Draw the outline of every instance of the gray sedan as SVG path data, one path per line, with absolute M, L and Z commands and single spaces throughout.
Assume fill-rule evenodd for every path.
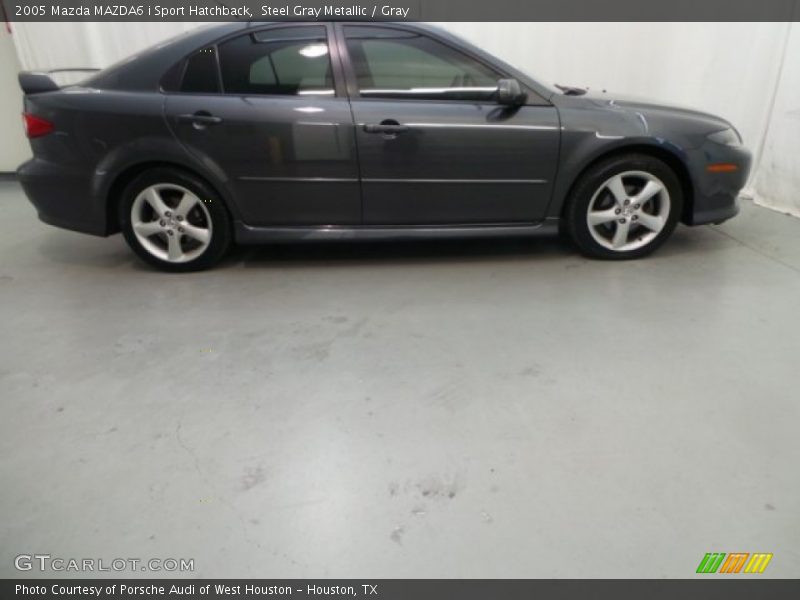
M 18 169 L 19 179 L 43 222 L 104 237 L 121 231 L 135 253 L 150 264 L 169 271 L 195 271 L 215 264 L 232 244 L 308 240 L 531 235 L 564 231 L 586 255 L 607 259 L 637 258 L 650 253 L 667 239 L 679 221 L 689 225 L 722 222 L 738 213 L 737 196 L 747 179 L 751 158 L 732 124 L 705 113 L 567 87 L 545 85 L 451 34 L 423 24 L 350 22 L 231 23 L 199 29 L 90 76 L 80 84 L 59 88 L 46 73 L 21 72 L 25 122 L 34 157 Z

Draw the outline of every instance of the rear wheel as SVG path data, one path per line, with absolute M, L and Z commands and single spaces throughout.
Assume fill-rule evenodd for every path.
M 231 242 L 231 221 L 227 211 L 214 191 L 206 184 L 197 178 L 176 169 L 160 168 L 145 172 L 132 181 L 125 189 L 120 207 L 120 220 L 126 241 L 136 254 L 146 262 L 166 271 L 181 272 L 201 270 L 212 266 L 224 255 Z
M 613 158 L 597 164 L 584 173 L 576 184 L 565 210 L 565 225 L 572 239 L 583 253 L 592 257 L 608 259 L 628 259 L 642 257 L 652 252 L 666 240 L 675 228 L 682 208 L 682 191 L 679 179 L 672 169 L 661 160 L 647 155 L 632 154 Z

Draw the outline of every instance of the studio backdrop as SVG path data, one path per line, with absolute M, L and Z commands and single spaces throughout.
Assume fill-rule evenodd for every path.
M 650 97 L 712 112 L 733 121 L 755 155 L 755 167 L 747 190 L 760 203 L 800 217 L 800 27 L 792 23 L 475 23 L 457 22 L 440 24 L 545 82 L 582 86 L 629 95 Z M 24 69 L 48 69 L 72 67 L 103 67 L 130 54 L 202 24 L 170 22 L 166 23 L 15 23 L 11 25 L 20 63 Z

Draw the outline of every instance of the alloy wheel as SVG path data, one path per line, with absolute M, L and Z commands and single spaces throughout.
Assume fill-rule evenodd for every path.
M 666 185 L 658 178 L 652 174 L 644 171 L 625 171 L 611 177 L 600 186 L 590 200 L 587 213 L 587 221 L 591 235 L 596 242 L 605 248 L 617 252 L 624 252 L 639 249 L 651 243 L 666 226 L 670 213 L 670 197 Z
M 172 263 L 181 263 L 190 261 L 203 254 L 210 244 L 212 236 L 212 221 L 209 213 L 203 202 L 196 194 L 181 186 L 169 183 L 162 183 L 148 186 L 137 195 L 131 207 L 131 226 L 137 240 L 145 250 L 158 259 Z

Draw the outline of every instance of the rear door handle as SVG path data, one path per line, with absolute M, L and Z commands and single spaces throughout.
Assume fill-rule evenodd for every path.
M 363 130 L 367 133 L 375 133 L 393 136 L 402 133 L 408 132 L 410 128 L 408 126 L 399 124 L 397 121 L 388 119 L 378 124 L 367 123 L 363 125 Z
M 213 115 L 206 111 L 199 111 L 192 114 L 182 114 L 177 117 L 179 122 L 194 124 L 193 125 L 198 128 L 202 128 L 206 126 L 219 124 L 223 122 L 223 118 Z

